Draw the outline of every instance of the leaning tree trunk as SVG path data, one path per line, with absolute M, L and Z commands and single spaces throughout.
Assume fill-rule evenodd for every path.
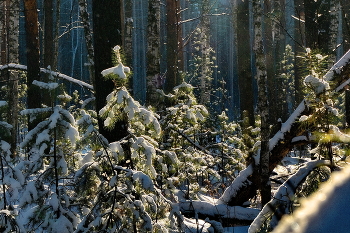
M 36 0 L 24 0 L 25 25 L 26 37 L 27 73 L 27 82 L 28 86 L 27 97 L 27 104 L 29 109 L 40 108 L 41 104 L 41 100 L 40 89 L 36 86 L 31 83 L 35 80 L 40 80 L 40 64 L 39 41 L 39 37 L 38 16 L 37 5 Z M 38 117 L 34 120 L 28 122 L 28 130 L 32 129 L 41 121 Z
M 298 120 L 300 116 L 304 115 L 308 116 L 316 112 L 312 106 L 307 105 L 307 101 L 303 100 L 285 123 L 281 124 L 280 129 L 269 141 L 268 145 L 269 149 L 268 151 L 269 155 L 269 172 L 271 173 L 282 160 L 293 148 L 298 142 L 293 141 L 294 138 L 306 134 L 308 129 L 312 129 L 317 127 L 318 122 L 311 123 L 307 126 L 310 128 L 301 127 L 301 123 Z M 241 205 L 245 202 L 254 197 L 259 187 L 260 175 L 258 169 L 253 169 L 250 164 L 243 173 L 245 178 L 243 179 L 237 179 L 228 187 L 220 198 L 221 201 L 229 205 L 235 206 L 236 205 Z M 350 51 L 348 51 L 331 69 L 323 78 L 328 81 L 335 93 L 338 93 L 344 91 L 346 87 L 350 82 Z

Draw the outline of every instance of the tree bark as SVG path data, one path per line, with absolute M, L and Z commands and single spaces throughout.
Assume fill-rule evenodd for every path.
M 160 76 L 159 78 L 160 72 L 160 0 L 150 0 L 148 4 L 148 17 L 147 36 L 148 40 L 147 49 L 147 86 L 146 99 L 146 103 L 149 104 L 155 103 L 157 95 L 156 94 L 156 89 L 161 87 L 161 83 L 159 83 Z
M 303 91 L 302 93 L 303 85 L 303 80 L 302 61 L 303 63 L 302 58 L 300 58 L 301 53 L 305 53 L 305 23 L 302 21 L 306 19 L 305 18 L 304 7 L 303 0 L 295 0 L 295 14 L 298 20 L 296 20 L 296 26 L 294 32 L 296 42 L 295 46 L 294 61 L 295 61 L 294 68 L 295 94 L 295 100 L 294 104 L 295 106 L 303 100 L 304 96 Z
M 319 49 L 323 53 L 328 54 L 329 50 L 329 45 L 328 47 L 329 42 L 330 10 L 330 6 L 329 1 L 316 1 L 304 0 L 305 20 L 305 31 L 306 47 L 311 48 L 311 50 Z
M 329 42 L 328 47 L 329 55 L 328 59 L 330 62 L 330 67 L 332 66 L 334 61 L 336 60 L 337 50 L 337 45 L 339 22 L 339 1 L 335 0 L 330 0 L 330 11 L 329 15 L 330 19 L 329 36 Z
M 39 39 L 38 16 L 37 5 L 36 0 L 24 0 L 25 25 L 26 37 L 26 44 L 27 66 L 27 83 L 28 87 L 27 98 L 27 104 L 29 109 L 41 107 L 41 100 L 40 89 L 36 86 L 31 83 L 35 80 L 40 81 L 40 62 Z M 28 130 L 32 129 L 42 120 L 38 117 L 34 120 L 28 122 Z
M 44 60 L 43 62 L 44 68 L 48 68 L 49 65 L 53 71 L 55 69 L 54 58 L 54 36 L 53 31 L 54 27 L 53 16 L 53 0 L 45 0 L 44 3 L 44 52 L 43 57 L 44 55 Z
M 87 56 L 89 68 L 90 79 L 90 83 L 94 85 L 94 81 L 95 81 L 94 77 L 95 73 L 94 66 L 94 56 L 93 37 L 89 19 L 89 15 L 87 7 L 87 1 L 85 0 L 79 0 L 79 10 L 84 30 L 85 39 L 87 50 Z
M 264 205 L 271 200 L 271 188 L 269 180 L 270 173 L 269 168 L 269 152 L 268 143 L 270 134 L 269 129 L 269 108 L 267 86 L 267 73 L 266 60 L 263 42 L 263 29 L 262 31 L 263 23 L 263 8 L 260 0 L 253 0 L 254 24 L 254 49 L 256 60 L 256 68 L 257 72 L 256 76 L 258 84 L 258 109 L 261 119 L 261 140 L 260 161 L 259 166 L 260 180 L 259 184 L 262 203 Z
M 112 59 L 113 47 L 122 44 L 121 27 L 120 0 L 92 0 L 93 14 L 93 27 L 94 51 L 95 77 L 94 86 L 96 101 L 96 109 L 98 113 L 105 105 L 107 95 L 113 91 L 114 87 L 112 80 L 106 80 L 101 73 L 103 70 L 114 66 Z M 113 129 L 106 129 L 104 126 L 104 120 L 99 117 L 98 119 L 99 131 L 109 142 L 117 141 L 123 138 L 127 135 L 127 119 L 120 119 L 115 125 Z
M 14 63 L 18 63 L 19 57 L 19 53 L 18 49 L 19 45 L 19 4 L 20 6 L 19 0 L 7 0 L 2 2 L 3 12 L 1 19 L 2 38 L 1 49 L 1 64 Z M 4 70 L 2 74 L 5 79 L 7 86 L 7 99 L 8 103 L 7 122 L 12 125 L 11 134 L 9 141 L 11 148 L 12 157 L 16 156 L 17 133 L 18 127 L 18 82 L 19 76 L 17 71 Z
M 248 124 L 251 126 L 255 126 L 254 107 L 253 80 L 251 67 L 251 63 L 250 28 L 250 24 L 249 1 L 238 0 L 237 11 L 237 55 L 238 59 L 237 60 L 238 76 L 239 92 L 240 106 L 241 118 L 248 117 Z
M 180 23 L 180 0 L 166 0 L 167 26 L 166 24 L 167 36 L 167 68 L 165 85 L 164 89 L 166 93 L 171 92 L 175 86 L 179 85 L 182 81 L 181 79 L 180 72 L 183 68 L 182 38 L 182 32 Z

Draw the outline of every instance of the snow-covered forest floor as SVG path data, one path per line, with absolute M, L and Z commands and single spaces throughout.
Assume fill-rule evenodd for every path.
M 58 78 L 63 78 L 75 83 L 75 80 L 60 74 L 42 70 L 51 74 L 48 82 L 36 81 L 32 82 L 51 98 L 51 106 L 33 109 L 22 108 L 20 118 L 22 139 L 14 152 L 8 142 L 12 126 L 2 118 L 0 122 L 1 137 L 0 142 L 1 197 L 0 226 L 3 232 L 166 232 L 207 232 L 244 231 L 249 224 L 249 232 L 271 232 L 276 226 L 276 231 L 288 232 L 280 229 L 291 229 L 297 232 L 320 232 L 319 230 L 309 231 L 315 224 L 313 219 L 326 229 L 326 225 L 335 221 L 328 215 L 322 216 L 325 212 L 333 217 L 340 209 L 345 213 L 349 212 L 347 191 L 349 182 L 348 153 L 349 136 L 342 127 L 340 119 L 339 94 L 350 81 L 348 76 L 350 53 L 346 55 L 321 78 L 307 76 L 304 83 L 312 90 L 284 123 L 280 122 L 268 143 L 270 178 L 272 189 L 272 198 L 265 206 L 261 205 L 259 196 L 260 164 L 260 126 L 258 120 L 255 127 L 244 127 L 244 122 L 230 122 L 224 111 L 220 114 L 212 116 L 206 106 L 199 104 L 193 92 L 193 86 L 185 82 L 177 86 L 168 94 L 158 91 L 160 102 L 150 106 L 143 106 L 132 97 L 126 85 L 129 70 L 119 59 L 119 47 L 115 47 L 118 64 L 101 72 L 105 77 L 113 80 L 116 88 L 106 97 L 106 105 L 98 113 L 88 105 L 95 101 L 93 97 L 82 100 L 78 92 L 68 96 Z M 112 130 L 116 128 L 125 136 L 115 141 L 108 141 L 99 131 L 97 117 L 104 119 L 104 126 Z M 349 229 L 343 215 L 339 220 L 345 221 L 336 225 L 340 229 Z M 8 106 L 7 101 L 0 101 L 0 110 L 5 111 Z M 24 69 L 24 66 L 8 65 L 2 68 Z M 289 214 L 296 220 L 281 220 L 282 216 Z M 27 120 L 37 123 L 29 130 Z M 299 201 L 315 192 L 311 200 Z M 330 179 L 319 193 L 320 184 Z M 322 205 L 331 211 L 322 211 Z M 302 214 L 309 216 L 306 221 Z M 339 170 L 339 175 L 331 176 Z

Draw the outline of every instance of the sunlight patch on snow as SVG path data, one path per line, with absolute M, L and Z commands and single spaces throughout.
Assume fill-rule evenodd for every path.
M 350 215 L 350 167 L 349 165 L 338 172 L 334 172 L 331 176 L 330 180 L 321 185 L 320 189 L 310 197 L 305 199 L 301 203 L 301 207 L 294 212 L 292 216 L 285 216 L 275 230 L 274 233 L 283 233 L 288 232 L 293 233 L 317 233 L 340 232 L 348 232 L 350 228 L 350 223 L 348 218 Z

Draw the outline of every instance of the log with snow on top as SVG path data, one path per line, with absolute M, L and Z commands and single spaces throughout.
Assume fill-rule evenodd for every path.
M 272 233 L 317 233 L 340 232 L 349 232 L 350 226 L 349 218 L 350 214 L 350 166 L 348 165 L 340 171 L 334 172 L 327 182 L 323 183 L 318 191 L 309 197 L 301 201 L 301 205 L 292 215 L 284 216 Z
M 89 89 L 92 90 L 94 89 L 93 86 L 83 81 L 76 79 L 64 74 L 57 72 L 49 70 L 51 69 L 40 68 L 40 72 L 42 73 L 49 74 L 55 77 L 66 80 L 73 83 L 77 84 L 81 86 Z M 0 65 L 0 71 L 3 70 L 9 70 L 7 69 L 14 70 L 18 70 L 27 71 L 27 66 L 25 65 L 18 64 L 12 63 L 8 63 L 10 64 Z
M 250 226 L 248 232 L 251 233 L 259 232 L 265 222 L 269 221 L 270 228 L 274 228 L 278 223 L 281 216 L 285 214 L 289 214 L 292 209 L 293 204 L 293 198 L 297 189 L 311 172 L 314 169 L 321 166 L 331 166 L 331 162 L 327 160 L 318 160 L 316 161 L 311 161 L 307 163 L 303 166 L 294 174 L 285 181 L 278 189 L 271 201 L 266 204 L 263 208 L 259 214 L 254 220 Z

